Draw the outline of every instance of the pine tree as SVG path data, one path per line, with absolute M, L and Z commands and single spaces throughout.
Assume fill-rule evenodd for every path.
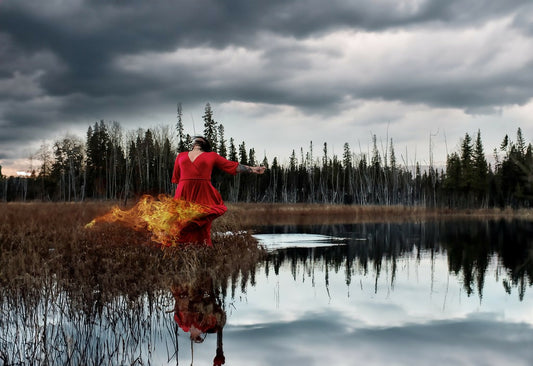
M 461 156 L 460 154 L 461 166 L 462 180 L 461 185 L 463 192 L 467 194 L 470 190 L 472 186 L 473 178 L 473 146 L 471 138 L 467 132 L 461 144 Z
M 294 148 L 292 151 L 292 153 L 289 159 L 289 168 L 291 172 L 295 172 L 296 170 L 297 164 L 297 160 Z
M 246 150 L 245 142 L 243 141 L 239 146 L 239 162 L 240 164 L 247 165 L 248 163 L 247 151 Z
M 178 137 L 178 152 L 188 151 L 186 144 L 184 133 L 184 129 L 182 115 L 183 117 L 182 111 L 182 107 L 181 103 L 178 103 L 177 108 L 177 118 L 178 120 L 176 124 L 176 128 Z
M 79 138 L 72 136 L 67 136 L 62 139 L 55 142 L 54 147 L 55 162 L 52 169 L 52 174 L 56 176 L 59 184 L 59 189 L 60 199 L 69 201 L 73 199 L 77 201 L 80 196 L 81 190 L 81 174 L 83 163 L 83 145 Z
M 482 199 L 486 193 L 488 189 L 488 165 L 485 157 L 483 145 L 481 139 L 481 135 L 479 129 L 478 131 L 475 144 L 473 154 L 473 164 L 472 185 L 475 192 L 477 193 L 478 199 Z
M 193 139 L 191 135 L 189 134 L 187 134 L 185 138 L 185 144 L 184 142 L 185 148 L 184 152 L 185 151 L 187 151 L 191 149 L 192 147 Z
M 107 198 L 107 175 L 111 151 L 110 147 L 111 143 L 108 128 L 105 122 L 102 120 L 95 123 L 93 128 L 89 127 L 87 132 L 86 151 L 86 174 L 87 186 L 85 190 L 91 197 L 98 198 Z
M 508 151 L 509 143 L 509 138 L 507 134 L 506 134 L 501 144 L 500 145 L 500 150 L 503 151 L 507 152 Z
M 203 116 L 204 124 L 204 136 L 210 143 L 212 147 L 213 151 L 217 152 L 218 145 L 217 132 L 218 134 L 217 127 L 217 122 L 213 118 L 213 113 L 211 107 L 208 102 L 205 107 L 205 111 Z
M 227 158 L 227 152 L 226 141 L 224 135 L 224 127 L 221 123 L 218 127 L 218 144 L 219 142 L 218 148 L 218 152 L 222 157 Z
M 522 135 L 522 132 L 520 126 L 517 130 L 517 139 L 516 143 L 517 157 L 520 163 L 523 163 L 526 151 L 526 145 Z
M 248 159 L 248 164 L 251 166 L 256 166 L 257 164 L 255 154 L 255 150 L 256 149 L 252 148 L 249 150 Z
M 343 148 L 343 167 L 346 169 L 350 169 L 352 166 L 353 165 L 352 160 L 352 156 L 349 144 L 346 142 L 345 141 Z
M 230 140 L 229 153 L 229 160 L 234 161 L 238 161 L 238 157 L 236 148 L 234 142 L 234 140 L 231 136 Z

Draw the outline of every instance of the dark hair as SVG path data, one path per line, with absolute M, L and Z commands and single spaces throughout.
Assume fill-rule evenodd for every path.
M 193 146 L 196 145 L 200 146 L 201 150 L 205 152 L 211 152 L 212 150 L 211 144 L 209 142 L 205 137 L 201 136 L 194 136 L 193 139 Z

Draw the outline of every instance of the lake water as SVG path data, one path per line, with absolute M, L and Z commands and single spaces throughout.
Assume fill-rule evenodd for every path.
M 269 250 L 268 258 L 257 266 L 255 272 L 221 295 L 208 288 L 199 289 L 201 306 L 194 307 L 199 312 L 209 312 L 213 326 L 201 343 L 193 343 L 188 334 L 173 320 L 177 302 L 190 300 L 169 291 L 134 301 L 117 297 L 97 318 L 87 321 L 82 313 L 74 313 L 59 306 L 41 305 L 29 322 L 8 306 L 3 305 L 0 344 L 0 365 L 7 364 L 8 360 L 31 358 L 61 364 L 210 365 L 214 364 L 240 365 L 533 365 L 533 224 L 528 222 L 501 221 L 354 224 L 321 226 L 257 228 L 256 238 Z M 65 299 L 56 298 L 56 304 L 69 303 Z

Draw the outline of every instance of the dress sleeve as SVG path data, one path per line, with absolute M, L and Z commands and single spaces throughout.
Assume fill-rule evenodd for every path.
M 237 162 L 228 160 L 221 156 L 217 154 L 216 155 L 215 162 L 215 166 L 225 172 L 232 175 L 236 175 L 237 174 L 236 170 L 239 163 Z
M 180 175 L 180 169 L 178 159 L 179 161 L 179 154 L 176 158 L 174 166 L 173 173 L 172 177 L 171 182 L 176 184 L 179 183 Z

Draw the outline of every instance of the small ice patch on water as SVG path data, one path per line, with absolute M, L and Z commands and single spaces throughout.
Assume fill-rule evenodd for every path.
M 289 234 L 255 234 L 253 235 L 259 242 L 262 245 L 267 249 L 297 248 L 305 248 L 322 247 L 332 245 L 339 245 L 339 239 L 334 237 L 324 235 L 314 234 L 291 233 Z

